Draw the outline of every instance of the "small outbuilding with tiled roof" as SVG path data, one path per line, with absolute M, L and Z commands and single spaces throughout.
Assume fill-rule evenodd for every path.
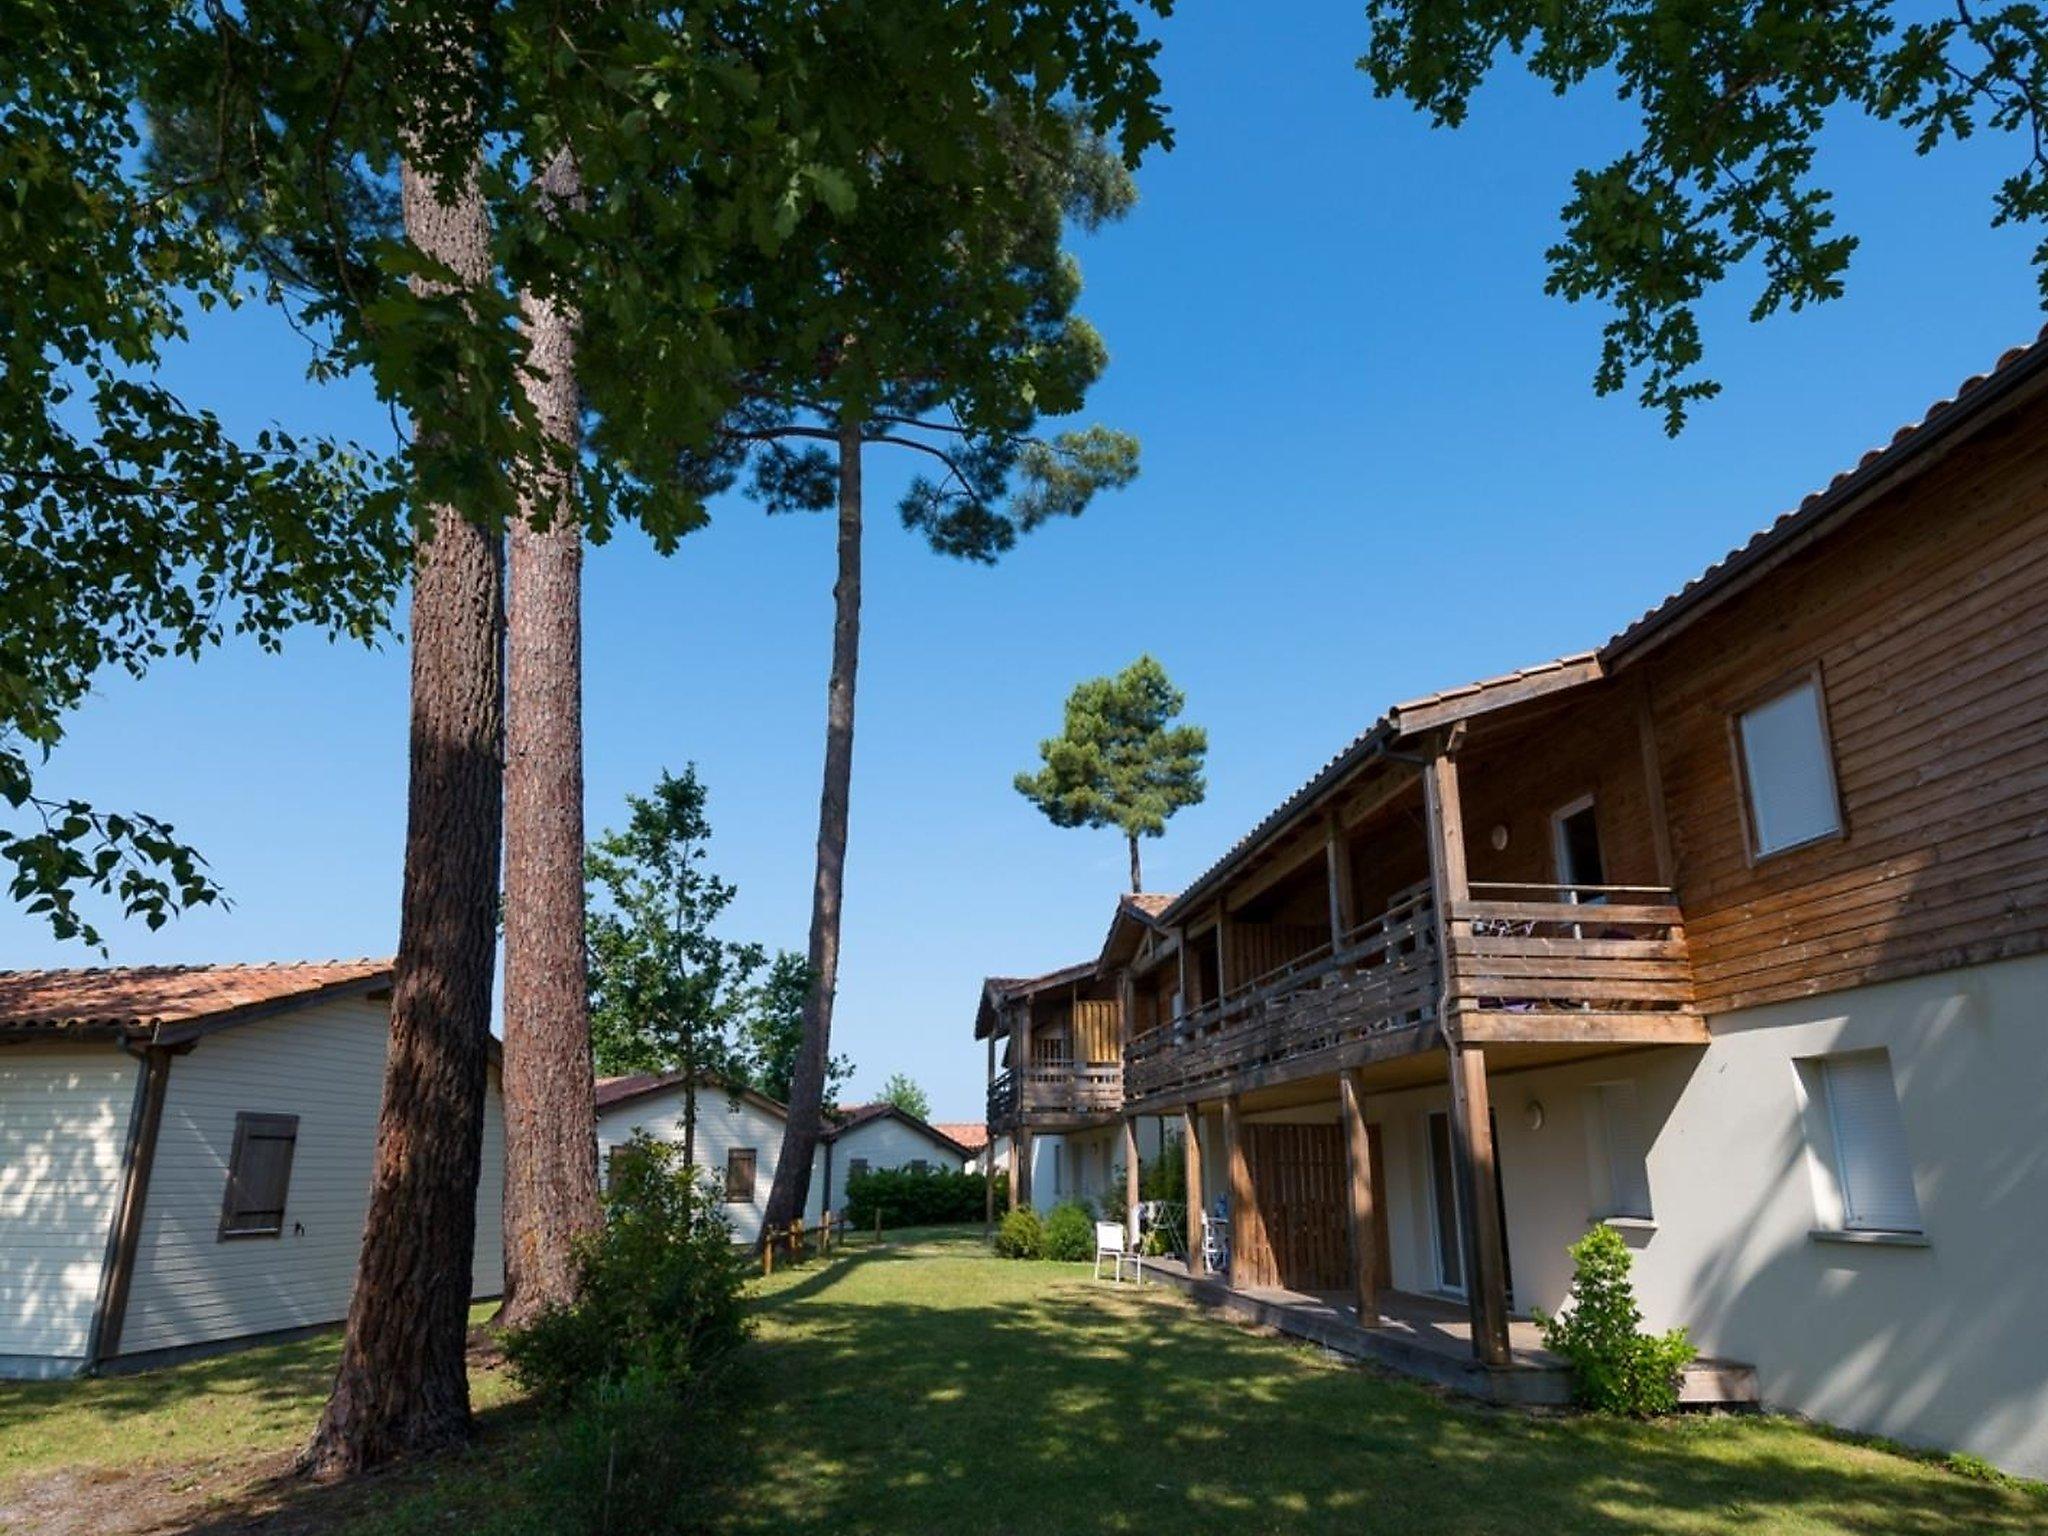
M 188 965 L 0 972 L 0 1329 L 0 1377 L 41 1378 L 140 1367 L 340 1321 L 347 1308 L 367 1206 L 388 1041 L 391 961 L 368 959 L 260 965 Z M 489 1071 L 473 1285 L 476 1296 L 496 1295 L 501 1283 L 502 1118 L 496 1062 Z

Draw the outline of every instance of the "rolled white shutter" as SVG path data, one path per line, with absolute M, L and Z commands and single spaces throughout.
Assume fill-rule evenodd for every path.
M 1824 1067 L 1828 1104 L 1834 1131 L 1846 1226 L 1858 1230 L 1920 1231 L 1920 1217 L 1904 1129 L 1888 1055 L 1882 1050 L 1827 1058 Z

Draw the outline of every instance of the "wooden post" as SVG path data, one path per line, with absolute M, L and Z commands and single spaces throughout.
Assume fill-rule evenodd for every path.
M 1139 1159 L 1139 1147 L 1136 1117 L 1127 1115 L 1123 1121 L 1124 1150 L 1126 1162 L 1124 1180 L 1127 1211 L 1127 1229 L 1134 1252 L 1141 1234 L 1138 1211 L 1140 1186 Z
M 1653 843 L 1657 882 L 1666 887 L 1675 887 L 1675 862 L 1647 682 L 1639 672 L 1635 692 L 1635 713 L 1648 811 Z
M 1465 921 L 1455 915 L 1469 898 L 1462 806 L 1455 760 L 1446 749 L 1437 751 L 1424 768 L 1423 776 L 1442 988 L 1437 1011 L 1447 1050 L 1454 1163 L 1468 1262 L 1467 1291 L 1475 1355 L 1489 1365 L 1506 1365 L 1509 1359 L 1501 1220 L 1483 1052 L 1462 1045 L 1453 1001 L 1457 969 L 1455 946 Z
M 1219 998 L 1227 996 L 1231 990 L 1235 980 L 1233 970 L 1230 939 L 1231 921 L 1223 903 L 1219 900 L 1215 905 L 1215 936 Z
M 1197 1105 L 1189 1104 L 1181 1108 L 1186 1183 L 1188 1266 L 1191 1275 L 1199 1276 L 1205 1272 L 1201 1238 L 1204 1207 L 1202 1154 L 1199 1138 L 1199 1113 Z
M 1349 1225 L 1358 1320 L 1361 1326 L 1374 1327 L 1379 1323 L 1374 1226 L 1375 1187 L 1369 1134 L 1365 1117 L 1363 1072 L 1353 1067 L 1340 1074 L 1339 1084 L 1346 1138 L 1349 1197 Z
M 1253 1189 L 1240 1120 L 1241 1100 L 1233 1093 L 1223 1100 L 1222 1125 L 1229 1194 L 1230 1267 L 1229 1284 L 1233 1290 L 1243 1290 L 1242 1273 L 1243 1235 L 1253 1215 Z
M 879 1246 L 882 1240 L 882 1212 L 878 1204 L 875 1217 L 875 1230 L 874 1234 L 876 1246 Z
M 773 1262 L 774 1235 L 771 1229 L 764 1239 L 762 1250 L 762 1272 L 764 1278 L 772 1276 Z
M 995 1219 L 995 1190 L 993 1166 L 995 1131 L 992 1119 L 982 1156 L 985 1188 L 985 1216 L 984 1225 L 985 1237 L 993 1233 Z M 987 1062 L 988 1094 L 991 1095 L 996 1074 L 996 1032 L 992 1026 L 988 1041 Z
M 1455 1046 L 1450 1051 L 1451 1117 L 1459 1183 L 1463 1200 L 1466 1247 L 1469 1258 L 1468 1295 L 1475 1355 L 1491 1367 L 1510 1363 L 1502 1228 L 1485 1061 L 1480 1048 Z
M 1033 1204 L 1033 1133 L 1020 1124 L 1012 1136 L 1013 1150 L 1013 1204 L 1019 1201 L 1026 1206 Z
M 1341 946 L 1356 925 L 1354 883 L 1350 848 L 1339 812 L 1333 806 L 1326 814 L 1326 866 L 1332 951 Z
M 1018 1209 L 1020 1192 L 1020 1177 L 1017 1133 L 1014 1128 L 1010 1134 L 1011 1149 L 1006 1172 L 1008 1209 Z M 993 1146 L 993 1131 L 990 1138 Z
M 1177 988 L 1181 1013 L 1193 1006 L 1195 1001 L 1190 990 L 1190 974 L 1188 961 L 1187 932 L 1184 925 L 1174 930 L 1176 948 Z

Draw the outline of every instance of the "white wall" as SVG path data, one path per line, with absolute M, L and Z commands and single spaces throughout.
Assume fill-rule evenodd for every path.
M 124 1355 L 334 1321 L 346 1315 L 367 1209 L 389 1028 L 385 1004 L 350 998 L 322 1003 L 211 1034 L 172 1064 L 121 1347 Z M 296 1115 L 299 1121 L 281 1236 L 220 1239 L 219 1226 L 238 1112 Z M 502 1120 L 494 1071 L 487 1099 L 484 1168 L 479 1190 L 476 1295 L 495 1295 L 500 1285 L 499 1205 L 502 1189 Z
M 872 1171 L 903 1168 L 920 1158 L 936 1169 L 960 1172 L 968 1162 L 952 1144 L 932 1139 L 914 1126 L 893 1116 L 883 1116 L 860 1124 L 839 1134 L 832 1142 L 830 1204 L 835 1209 L 843 1207 L 852 1160 L 866 1158 Z M 814 1161 L 811 1191 L 812 1216 L 822 1209 L 828 1193 L 825 1189 L 825 1146 L 821 1143 Z
M 730 1149 L 751 1147 L 756 1151 L 756 1191 L 752 1203 L 728 1203 L 721 1208 L 733 1225 L 735 1241 L 751 1244 L 758 1239 L 762 1212 L 774 1180 L 784 1136 L 785 1120 L 747 1099 L 736 1099 L 723 1088 L 711 1086 L 697 1090 L 696 1165 L 722 1181 Z M 602 1170 L 611 1147 L 630 1141 L 636 1131 L 681 1146 L 686 1097 L 681 1085 L 602 1111 L 598 1119 L 599 1166 Z M 804 1217 L 808 1223 L 817 1217 L 820 1182 L 814 1167 L 811 1198 Z
M 1767 1403 L 1909 1442 L 1968 1450 L 2021 1474 L 2048 1477 L 2048 1322 L 2043 1321 L 2041 1276 L 2048 1273 L 2048 957 L 1976 967 L 1715 1017 L 1711 1046 L 1648 1052 L 1492 1079 L 1517 1309 L 1557 1306 L 1570 1282 L 1565 1249 L 1591 1221 L 1597 1180 L 1586 1127 L 1594 1084 L 1625 1078 L 1635 1083 L 1653 1205 L 1653 1230 L 1630 1233 L 1648 1326 L 1686 1325 L 1703 1352 L 1754 1364 Z M 1822 1222 L 1794 1063 L 1803 1057 L 1879 1047 L 1890 1051 L 1927 1247 L 1852 1245 L 1812 1236 Z M 1414 1291 L 1434 1285 L 1422 1116 L 1446 1097 L 1434 1089 L 1370 1099 L 1367 1113 L 1383 1125 L 1394 1285 Z M 1531 1101 L 1543 1106 L 1542 1128 L 1531 1128 Z
M 1032 1137 L 1032 1205 L 1043 1214 L 1063 1202 L 1085 1197 L 1101 1212 L 1119 1183 L 1124 1151 L 1122 1123 L 1118 1122 L 1067 1133 L 1039 1133 Z M 1137 1124 L 1141 1164 L 1161 1154 L 1162 1122 L 1157 1116 L 1140 1116 Z
M 9 1046 L 0 1049 L 0 1374 L 65 1374 L 83 1367 L 120 1187 L 122 1160 L 140 1064 L 110 1044 L 88 1047 Z

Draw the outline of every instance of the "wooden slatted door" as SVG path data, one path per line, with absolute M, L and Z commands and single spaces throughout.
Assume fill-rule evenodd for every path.
M 1259 1124 L 1242 1127 L 1256 1208 L 1235 1221 L 1234 1282 L 1241 1288 L 1279 1287 L 1299 1291 L 1337 1290 L 1349 1285 L 1346 1164 L 1341 1128 L 1328 1124 Z

